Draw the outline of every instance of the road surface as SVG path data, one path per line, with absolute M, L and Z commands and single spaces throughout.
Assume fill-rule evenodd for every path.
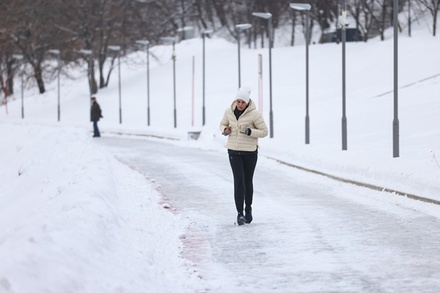
M 206 283 L 206 292 L 440 292 L 440 219 L 436 216 L 393 201 L 394 196 L 334 181 L 327 178 L 284 166 L 265 158 L 264 151 L 260 153 L 254 180 L 254 220 L 251 224 L 243 226 L 234 225 L 236 214 L 234 205 L 232 176 L 226 152 L 212 151 L 181 146 L 176 143 L 154 139 L 139 139 L 127 137 L 105 137 L 98 142 L 107 148 L 121 161 L 147 176 L 159 189 L 165 200 L 178 215 L 189 220 L 188 230 L 182 237 L 184 257 L 194 264 L 194 269 Z

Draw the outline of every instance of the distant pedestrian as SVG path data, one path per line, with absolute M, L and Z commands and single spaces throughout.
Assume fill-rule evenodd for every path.
M 223 135 L 228 136 L 227 149 L 234 180 L 234 197 L 237 213 L 237 224 L 241 225 L 252 222 L 253 178 L 258 156 L 258 139 L 267 136 L 268 130 L 261 113 L 257 111 L 255 104 L 250 98 L 250 88 L 240 88 L 231 106 L 227 108 L 220 123 L 220 129 Z
M 91 120 L 93 123 L 93 130 L 94 132 L 93 137 L 100 137 L 100 132 L 98 126 L 98 120 L 99 122 L 100 118 L 103 118 L 102 113 L 100 106 L 96 100 L 96 97 L 92 97 L 91 100 L 92 105 L 91 106 Z

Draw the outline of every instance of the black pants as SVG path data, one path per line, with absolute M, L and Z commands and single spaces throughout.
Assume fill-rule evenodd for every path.
M 238 213 L 243 213 L 243 205 L 245 202 L 246 209 L 250 210 L 251 208 L 253 197 L 253 178 L 254 172 L 256 165 L 258 156 L 257 152 L 229 152 L 229 159 L 233 174 L 234 180 L 234 196 L 236 208 Z

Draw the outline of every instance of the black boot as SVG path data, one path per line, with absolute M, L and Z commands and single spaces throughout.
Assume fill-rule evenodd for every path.
M 237 217 L 237 224 L 240 225 L 244 225 L 246 221 L 246 220 L 242 213 L 239 213 Z
M 252 208 L 250 207 L 246 207 L 245 210 L 245 223 L 249 224 L 250 223 L 251 223 L 253 219 L 252 214 Z

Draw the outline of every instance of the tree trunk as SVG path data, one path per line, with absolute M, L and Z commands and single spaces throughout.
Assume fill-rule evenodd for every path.
M 99 70 L 99 88 L 101 89 L 108 86 L 107 82 L 105 81 L 104 74 L 104 69 L 105 57 L 100 57 L 99 60 L 98 68 Z
M 34 66 L 34 76 L 37 82 L 38 87 L 40 95 L 41 94 L 45 93 L 45 87 L 44 82 L 42 76 L 42 71 L 40 66 L 36 66 L 35 68 Z
M 7 62 L 7 67 L 6 69 L 7 73 L 6 88 L 8 95 L 12 95 L 14 92 L 14 73 L 13 66 L 14 62 L 13 61 L 11 62 Z
M 98 91 L 98 87 L 97 82 L 95 76 L 94 63 L 92 59 L 91 68 L 91 86 L 92 94 L 96 94 Z

